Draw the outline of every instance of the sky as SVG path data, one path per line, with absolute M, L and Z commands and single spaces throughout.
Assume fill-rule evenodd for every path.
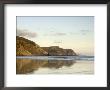
M 35 42 L 42 47 L 57 46 L 61 47 L 62 48 L 69 49 L 73 49 L 77 54 L 84 55 L 94 55 L 94 17 L 92 16 L 17 16 L 17 36 L 21 36 L 29 39 Z

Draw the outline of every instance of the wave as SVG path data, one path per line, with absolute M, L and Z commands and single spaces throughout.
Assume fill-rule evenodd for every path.
M 26 59 L 39 60 L 94 60 L 94 56 L 17 56 L 17 59 Z

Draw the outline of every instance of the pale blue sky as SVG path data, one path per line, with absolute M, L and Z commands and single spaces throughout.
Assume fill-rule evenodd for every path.
M 39 45 L 42 47 L 44 46 L 46 47 L 51 46 L 55 46 L 57 45 L 63 48 L 70 48 L 74 50 L 75 52 L 79 54 L 94 55 L 94 17 L 92 16 L 77 16 L 79 17 L 71 16 L 66 16 L 44 17 L 45 16 L 41 17 L 40 16 L 32 17 L 24 17 L 19 16 L 18 18 L 17 16 L 17 35 L 22 36 L 34 41 Z

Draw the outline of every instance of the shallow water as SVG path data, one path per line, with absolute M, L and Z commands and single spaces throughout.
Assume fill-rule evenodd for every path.
M 53 68 L 42 68 L 42 66 L 39 70 L 35 70 L 34 72 L 28 74 L 94 74 L 94 61 L 83 61 L 77 62 L 76 60 L 76 63 L 75 63 L 69 67 L 65 66 L 62 67 L 57 69 Z
M 16 69 L 17 74 L 93 74 L 94 72 L 94 57 L 92 56 L 17 56 Z
M 94 56 L 17 56 L 17 59 L 26 59 L 39 60 L 94 60 Z

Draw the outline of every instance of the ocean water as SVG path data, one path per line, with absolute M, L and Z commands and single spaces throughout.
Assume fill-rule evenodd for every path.
M 69 67 L 65 66 L 62 67 L 57 69 L 53 68 L 52 69 L 50 68 L 41 68 L 38 70 L 33 71 L 35 72 L 29 73 L 27 74 L 32 74 L 36 75 L 37 74 L 62 74 L 60 75 L 65 74 L 71 74 L 75 75 L 73 74 L 77 75 L 75 74 L 80 75 L 93 75 L 94 73 L 94 61 L 79 61 L 81 62 L 76 62 L 76 63 Z
M 46 63 L 44 62 L 48 61 L 48 66 L 46 67 L 40 67 L 33 71 L 34 72 L 25 73 L 30 75 L 31 74 L 94 74 L 94 56 L 18 56 L 15 58 L 19 61 L 20 60 L 22 61 L 23 60 L 27 61 L 25 60 L 30 60 L 38 64 L 39 63 Z
M 36 60 L 94 60 L 94 56 L 17 56 L 17 58 L 16 56 L 17 60 L 22 59 L 26 59 L 29 60 L 27 59 Z

